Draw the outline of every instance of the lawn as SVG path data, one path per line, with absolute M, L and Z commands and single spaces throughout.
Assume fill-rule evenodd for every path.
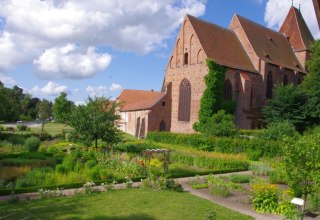
M 59 134 L 63 131 L 61 130 L 65 130 L 66 132 L 71 130 L 73 129 L 69 126 L 68 125 L 54 122 L 48 122 L 50 123 L 46 123 L 44 127 L 44 130 L 49 133 L 49 134 L 54 136 L 55 135 Z M 41 132 L 41 124 L 39 127 L 35 127 L 31 128 L 31 131 L 35 133 L 37 133 Z
M 132 220 L 135 219 L 139 220 L 174 219 L 181 219 L 185 220 L 190 219 L 205 219 L 206 212 L 213 209 L 217 214 L 217 219 L 233 219 L 237 220 L 254 219 L 241 214 L 192 195 L 188 193 L 182 193 L 167 191 L 156 191 L 148 189 L 132 189 L 130 190 L 119 190 L 97 194 L 83 195 L 79 195 L 71 197 L 50 199 L 16 203 L 17 204 L 0 203 L 0 212 L 3 217 L 11 213 L 16 213 L 5 219 L 20 219 L 28 216 L 31 219 L 102 219 L 106 220 L 111 219 L 115 220 L 120 219 Z

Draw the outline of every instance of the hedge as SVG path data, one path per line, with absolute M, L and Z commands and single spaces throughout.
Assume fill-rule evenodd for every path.
M 281 142 L 272 141 L 259 138 L 255 138 L 249 139 L 245 138 L 241 138 L 219 137 L 207 136 L 200 134 L 181 134 L 165 132 L 149 132 L 147 136 L 147 140 L 164 143 L 171 144 L 182 145 L 186 145 L 194 148 L 199 150 L 210 151 L 214 151 L 224 153 L 246 153 L 249 159 L 255 160 L 262 156 L 271 157 L 278 156 L 282 154 Z

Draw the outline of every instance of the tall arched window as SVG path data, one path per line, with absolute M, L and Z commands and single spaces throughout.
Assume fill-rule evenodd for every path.
M 224 87 L 224 99 L 227 100 L 232 100 L 232 85 L 229 79 L 228 78 L 225 82 Z
M 268 76 L 267 77 L 267 86 L 266 97 L 267 99 L 271 99 L 273 94 L 272 95 L 273 85 L 273 81 L 272 72 L 269 72 Z
M 283 79 L 283 84 L 286 85 L 288 84 L 288 78 L 286 74 Z
M 187 51 L 184 55 L 184 65 L 188 65 L 188 54 Z
M 180 85 L 179 100 L 179 108 L 178 117 L 178 121 L 190 121 L 190 117 L 191 99 L 191 86 L 190 82 L 186 79 L 183 79 Z
M 159 131 L 162 132 L 166 130 L 166 126 L 164 121 L 163 120 L 160 122 Z

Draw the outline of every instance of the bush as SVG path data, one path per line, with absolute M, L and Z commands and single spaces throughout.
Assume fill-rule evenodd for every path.
M 231 182 L 236 183 L 249 183 L 250 179 L 250 175 L 238 174 L 232 174 L 230 177 Z
M 48 133 L 44 131 L 41 132 L 36 135 L 40 138 L 41 141 L 49 141 L 53 139 L 53 137 Z
M 30 137 L 26 139 L 25 144 L 28 149 L 29 152 L 36 152 L 38 149 L 41 143 L 40 139 L 36 137 Z
M 60 164 L 59 163 L 56 167 L 56 171 L 59 173 L 65 174 L 66 172 L 67 174 L 67 170 L 64 165 Z
M 89 175 L 92 180 L 100 180 L 100 172 L 103 168 L 104 170 L 104 168 L 98 165 L 96 166 L 95 166 L 90 170 Z
M 4 131 L 5 130 L 4 126 L 0 125 L 0 131 Z
M 86 168 L 90 169 L 97 165 L 97 162 L 94 160 L 88 160 L 86 163 Z
M 14 132 L 15 130 L 15 128 L 13 127 L 6 127 L 6 131 Z
M 275 184 L 286 184 L 286 175 L 284 170 L 282 169 L 273 169 L 275 170 L 271 170 L 268 175 L 269 177 L 270 183 Z
M 278 188 L 274 185 L 260 184 L 252 184 L 251 187 L 252 202 L 254 210 L 258 212 L 259 213 L 276 213 L 279 205 L 278 203 L 279 201 L 279 192 Z
M 294 125 L 287 121 L 283 121 L 281 122 L 274 122 L 269 124 L 266 129 L 261 132 L 260 137 L 269 140 L 273 140 L 277 141 L 278 140 L 282 140 L 286 137 L 294 138 L 295 137 L 299 136 L 299 135 L 294 126 Z
M 260 163 L 251 163 L 250 167 L 249 168 L 255 176 L 256 175 L 260 175 L 267 176 L 271 170 L 271 167 L 268 165 Z
M 12 135 L 8 137 L 8 141 L 12 143 L 12 145 L 23 145 L 25 144 L 25 140 L 26 140 L 24 136 L 15 134 Z
M 229 114 L 226 114 L 224 110 L 221 110 L 217 112 L 217 113 L 213 115 L 201 126 L 200 131 L 202 133 L 211 136 L 226 137 L 235 136 L 238 132 L 234 124 L 234 119 L 233 115 Z
M 214 177 L 215 176 L 210 175 L 207 179 L 209 187 L 210 192 L 215 195 L 219 196 L 226 197 L 230 195 L 230 192 L 227 185 L 224 181 L 223 179 Z
M 26 131 L 27 130 L 27 126 L 25 125 L 20 124 L 18 125 L 17 126 L 17 130 L 20 131 Z

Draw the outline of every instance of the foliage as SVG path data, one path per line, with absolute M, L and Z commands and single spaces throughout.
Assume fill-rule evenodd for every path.
M 65 92 L 61 92 L 59 96 L 55 99 L 53 107 L 53 114 L 56 121 L 64 123 L 67 123 L 69 119 L 69 115 L 70 115 L 75 106 L 73 102 L 68 100 L 67 98 L 67 94 Z
M 274 89 L 274 96 L 272 99 L 268 100 L 268 104 L 262 109 L 262 112 L 264 117 L 264 121 L 268 124 L 287 120 L 287 121 L 295 126 L 297 130 L 302 131 L 306 126 L 305 120 L 306 118 L 306 109 L 307 97 L 303 91 L 298 87 L 292 84 L 286 85 L 277 85 Z
M 311 47 L 311 58 L 306 62 L 307 70 L 308 68 L 308 73 L 304 79 L 304 80 L 301 85 L 302 91 L 308 96 L 307 109 L 307 115 L 311 118 L 313 123 L 319 124 L 320 120 L 320 40 L 316 40 Z
M 38 193 L 39 191 L 40 196 L 43 200 L 45 198 L 49 198 L 62 197 L 63 195 L 63 191 L 60 189 L 58 188 L 54 190 L 40 189 L 39 189 Z
M 213 61 L 208 59 L 207 64 L 209 71 L 205 78 L 206 88 L 201 99 L 200 103 L 199 118 L 199 122 L 194 125 L 194 129 L 198 132 L 201 128 L 207 121 L 210 117 L 222 109 L 223 101 L 224 81 L 225 79 L 226 67 L 217 64 Z
M 94 187 L 96 186 L 94 182 L 86 182 L 83 186 L 83 190 L 85 194 L 90 194 L 95 192 L 98 190 Z
M 18 124 L 17 126 L 17 130 L 20 131 L 26 131 L 27 130 L 27 126 L 22 124 Z
M 38 115 L 40 120 L 41 120 L 42 124 L 42 128 L 41 131 L 45 131 L 44 130 L 45 121 L 51 116 L 52 112 L 51 104 L 48 100 L 44 99 L 42 101 L 38 103 L 37 110 Z
M 279 122 L 270 122 L 272 123 L 268 124 L 267 129 L 264 129 L 259 135 L 260 137 L 268 140 L 272 140 L 276 141 L 280 140 L 280 141 L 287 137 L 288 138 L 289 137 L 293 138 L 298 137 L 299 134 L 298 133 L 295 128 L 293 124 L 288 121 L 281 121 Z
M 274 185 L 262 184 L 252 184 L 251 186 L 252 202 L 254 210 L 260 213 L 276 213 L 277 211 L 279 199 L 279 192 L 278 188 Z
M 225 183 L 223 179 L 214 177 L 213 175 L 212 175 L 208 177 L 207 182 L 208 180 L 209 189 L 212 194 L 224 197 L 226 197 L 230 195 L 230 192 L 227 185 Z
M 36 152 L 38 149 L 41 143 L 40 139 L 37 137 L 32 136 L 32 137 L 27 138 L 25 142 L 25 144 L 27 147 L 30 153 L 31 152 Z
M 115 123 L 120 117 L 116 114 L 116 109 L 118 106 L 118 104 L 102 97 L 93 99 L 89 97 L 86 105 L 81 105 L 75 108 L 70 117 L 70 126 L 74 128 L 73 136 L 80 141 L 86 144 L 91 145 L 94 140 L 95 144 L 94 145 L 97 149 L 98 145 L 98 138 L 110 144 L 114 144 L 120 142 L 121 138 L 121 134 L 117 127 Z
M 208 184 L 206 183 L 200 183 L 196 184 L 192 184 L 192 188 L 195 189 L 199 189 L 208 188 Z
M 256 175 L 260 175 L 267 176 L 271 170 L 271 167 L 269 165 L 262 163 L 251 163 L 249 168 L 255 176 Z
M 238 132 L 234 124 L 234 116 L 230 114 L 226 114 L 225 110 L 221 110 L 209 117 L 208 116 L 206 122 L 203 122 L 199 129 L 200 132 L 206 135 L 210 135 L 214 136 L 223 137 L 235 136 Z
M 231 177 L 230 178 L 231 182 L 236 183 L 249 183 L 250 179 L 250 175 L 240 174 L 233 174 L 229 176 Z
M 286 174 L 287 183 L 297 196 L 302 196 L 306 200 L 308 195 L 314 193 L 320 183 L 320 175 L 319 171 L 320 167 L 320 134 L 316 134 L 314 135 L 306 135 L 302 137 L 296 141 L 289 141 L 284 147 L 284 166 Z

